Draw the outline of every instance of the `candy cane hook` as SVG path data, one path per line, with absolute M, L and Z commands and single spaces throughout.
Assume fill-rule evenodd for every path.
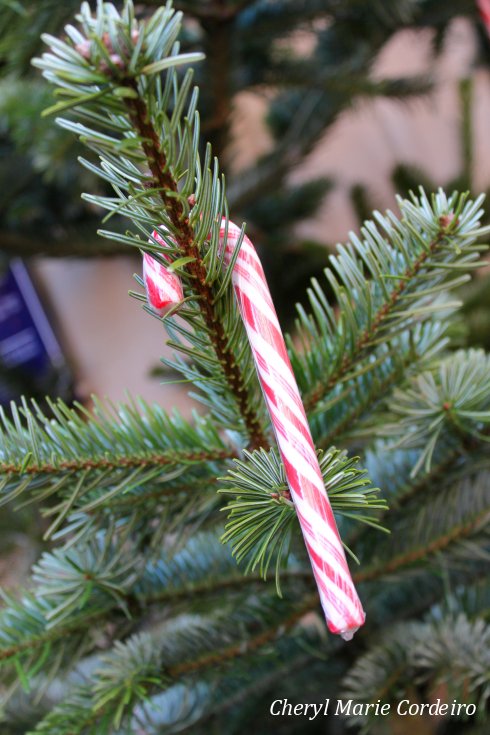
M 312 566 L 329 630 L 340 635 L 348 641 L 364 621 L 365 615 L 350 574 L 342 544 L 328 498 L 304 408 L 262 266 L 250 239 L 244 236 L 232 273 L 232 284 L 250 344 L 256 368 L 284 466 L 288 483 Z M 154 269 L 145 269 L 144 276 L 148 302 L 159 314 L 163 314 L 181 286 L 179 277 L 159 264 Z M 242 232 L 237 226 L 223 218 L 220 230 L 220 243 L 224 250 L 225 265 L 229 265 Z M 155 231 L 152 237 L 164 245 L 163 239 Z M 153 298 L 155 293 L 160 294 L 158 299 Z M 152 257 L 145 254 L 145 260 Z

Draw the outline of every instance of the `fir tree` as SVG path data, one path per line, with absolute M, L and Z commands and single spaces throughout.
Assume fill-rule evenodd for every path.
M 274 90 L 266 116 L 273 139 L 270 153 L 255 160 L 240 175 L 229 179 L 228 202 L 233 218 L 246 220 L 263 259 L 280 317 L 294 319 L 294 303 L 313 275 L 321 276 L 325 242 L 305 241 L 295 233 L 294 225 L 311 216 L 336 183 L 323 177 L 292 186 L 287 176 L 310 153 L 343 111 L 360 98 L 382 96 L 399 99 L 429 91 L 431 81 L 423 76 L 373 80 L 371 70 L 381 49 L 400 29 L 418 27 L 432 29 L 437 51 L 449 22 L 457 15 L 478 18 L 474 0 L 452 0 L 451 4 L 432 0 L 394 0 L 388 4 L 375 0 L 246 0 L 179 0 L 175 5 L 192 23 L 184 24 L 180 40 L 185 50 L 204 50 L 206 57 L 196 70 L 200 91 L 203 140 L 209 140 L 226 174 L 234 153 L 230 118 L 237 95 L 244 92 L 259 93 Z M 94 239 L 96 224 L 93 210 L 79 199 L 80 191 L 104 191 L 104 182 L 95 182 L 87 170 L 82 177 L 74 162 L 80 151 L 72 137 L 56 129 L 38 114 L 48 103 L 50 89 L 29 71 L 31 57 L 38 52 L 41 32 L 59 34 L 78 8 L 79 0 L 3 0 L 0 21 L 0 114 L 4 164 L 0 168 L 0 181 L 7 182 L 0 192 L 0 249 L 10 254 L 26 256 L 42 252 L 53 256 L 121 253 L 117 243 Z M 142 0 L 137 6 L 147 15 L 164 0 Z M 295 41 L 299 33 L 308 34 L 310 50 L 302 50 Z M 23 170 L 12 187 L 9 172 Z M 286 267 L 277 269 L 280 257 Z
M 458 305 L 450 295 L 479 263 L 487 228 L 481 228 L 482 197 L 419 193 L 399 202 L 399 216 L 377 213 L 330 261 L 324 277 L 311 283 L 308 309 L 300 308 L 289 352 L 319 452 L 326 487 L 344 540 L 353 555 L 354 576 L 367 612 L 367 624 L 348 645 L 326 633 L 316 590 L 230 284 L 232 264 L 223 269 L 216 224 L 228 211 L 224 181 L 209 147 L 200 155 L 198 97 L 188 65 L 199 57 L 179 49 L 181 17 L 169 3 L 139 25 L 129 0 L 120 14 L 110 3 L 99 4 L 95 15 L 84 2 L 76 25 L 66 26 L 66 38 L 44 37 L 51 50 L 35 63 L 56 87 L 58 123 L 92 152 L 81 163 L 112 187 L 112 195 L 85 195 L 88 201 L 126 219 L 126 231 L 102 229 L 101 237 L 162 259 L 162 246 L 152 234 L 158 227 L 186 295 L 177 313 L 160 318 L 175 352 L 171 365 L 189 385 L 201 411 L 191 421 L 140 401 L 111 407 L 96 401 L 92 412 L 52 400 L 49 413 L 26 401 L 2 416 L 1 471 L 2 501 L 20 507 L 36 502 L 47 520 L 45 536 L 52 547 L 39 558 L 26 592 L 6 596 L 0 615 L 0 661 L 3 680 L 3 732 L 76 735 L 246 732 L 252 724 L 257 732 L 325 732 L 331 720 L 303 721 L 269 714 L 272 700 L 315 701 L 343 697 L 358 702 L 392 702 L 392 716 L 383 719 L 353 714 L 354 724 L 377 733 L 395 731 L 397 701 L 441 699 L 478 705 L 478 715 L 452 712 L 445 724 L 470 732 L 483 731 L 490 673 L 488 657 L 488 444 L 490 361 L 481 349 L 448 353 L 448 330 Z M 325 294 L 327 286 L 335 296 L 336 309 Z

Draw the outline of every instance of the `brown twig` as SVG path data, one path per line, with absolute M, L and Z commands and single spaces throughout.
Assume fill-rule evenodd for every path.
M 199 307 L 215 351 L 227 381 L 235 397 L 249 435 L 249 449 L 269 446 L 260 419 L 252 406 L 246 386 L 246 380 L 229 347 L 224 328 L 215 308 L 213 289 L 207 281 L 207 272 L 182 202 L 174 195 L 178 193 L 177 184 L 171 174 L 157 134 L 150 120 L 146 103 L 139 95 L 137 86 L 134 80 L 130 80 L 132 87 L 138 94 L 137 98 L 127 100 L 128 111 L 132 122 L 142 139 L 142 146 L 153 178 L 160 191 L 161 200 L 176 232 L 176 243 L 184 255 L 194 259 L 185 266 L 193 281 L 193 286 L 198 296 Z
M 127 455 L 114 458 L 103 457 L 84 459 L 63 460 L 58 463 L 28 464 L 25 468 L 20 464 L 8 463 L 0 464 L 0 476 L 8 474 L 17 475 L 29 475 L 56 474 L 63 471 L 72 472 L 87 470 L 130 468 L 154 466 L 163 466 L 183 462 L 193 462 L 222 460 L 236 457 L 236 452 L 230 449 L 217 449 L 208 451 L 169 451 L 164 454 L 155 454 L 128 456 Z

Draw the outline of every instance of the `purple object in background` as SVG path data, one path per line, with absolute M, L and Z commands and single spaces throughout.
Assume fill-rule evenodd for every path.
M 33 386 L 40 386 L 52 372 L 65 366 L 65 359 L 27 270 L 21 259 L 15 258 L 8 263 L 5 269 L 0 270 L 0 363 L 8 370 L 21 372 L 24 378 L 32 379 Z M 0 376 L 0 404 L 4 404 L 19 395 L 14 395 L 6 382 L 2 382 Z

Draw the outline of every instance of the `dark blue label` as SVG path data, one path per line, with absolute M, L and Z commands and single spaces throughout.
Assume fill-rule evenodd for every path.
M 59 345 L 25 266 L 20 259 L 12 259 L 6 269 L 0 270 L 0 365 L 14 376 L 17 370 L 24 378 L 31 378 L 34 385 L 41 385 L 43 379 L 48 373 L 64 364 L 64 359 Z M 9 388 L 0 380 L 0 402 L 4 403 L 11 397 Z

